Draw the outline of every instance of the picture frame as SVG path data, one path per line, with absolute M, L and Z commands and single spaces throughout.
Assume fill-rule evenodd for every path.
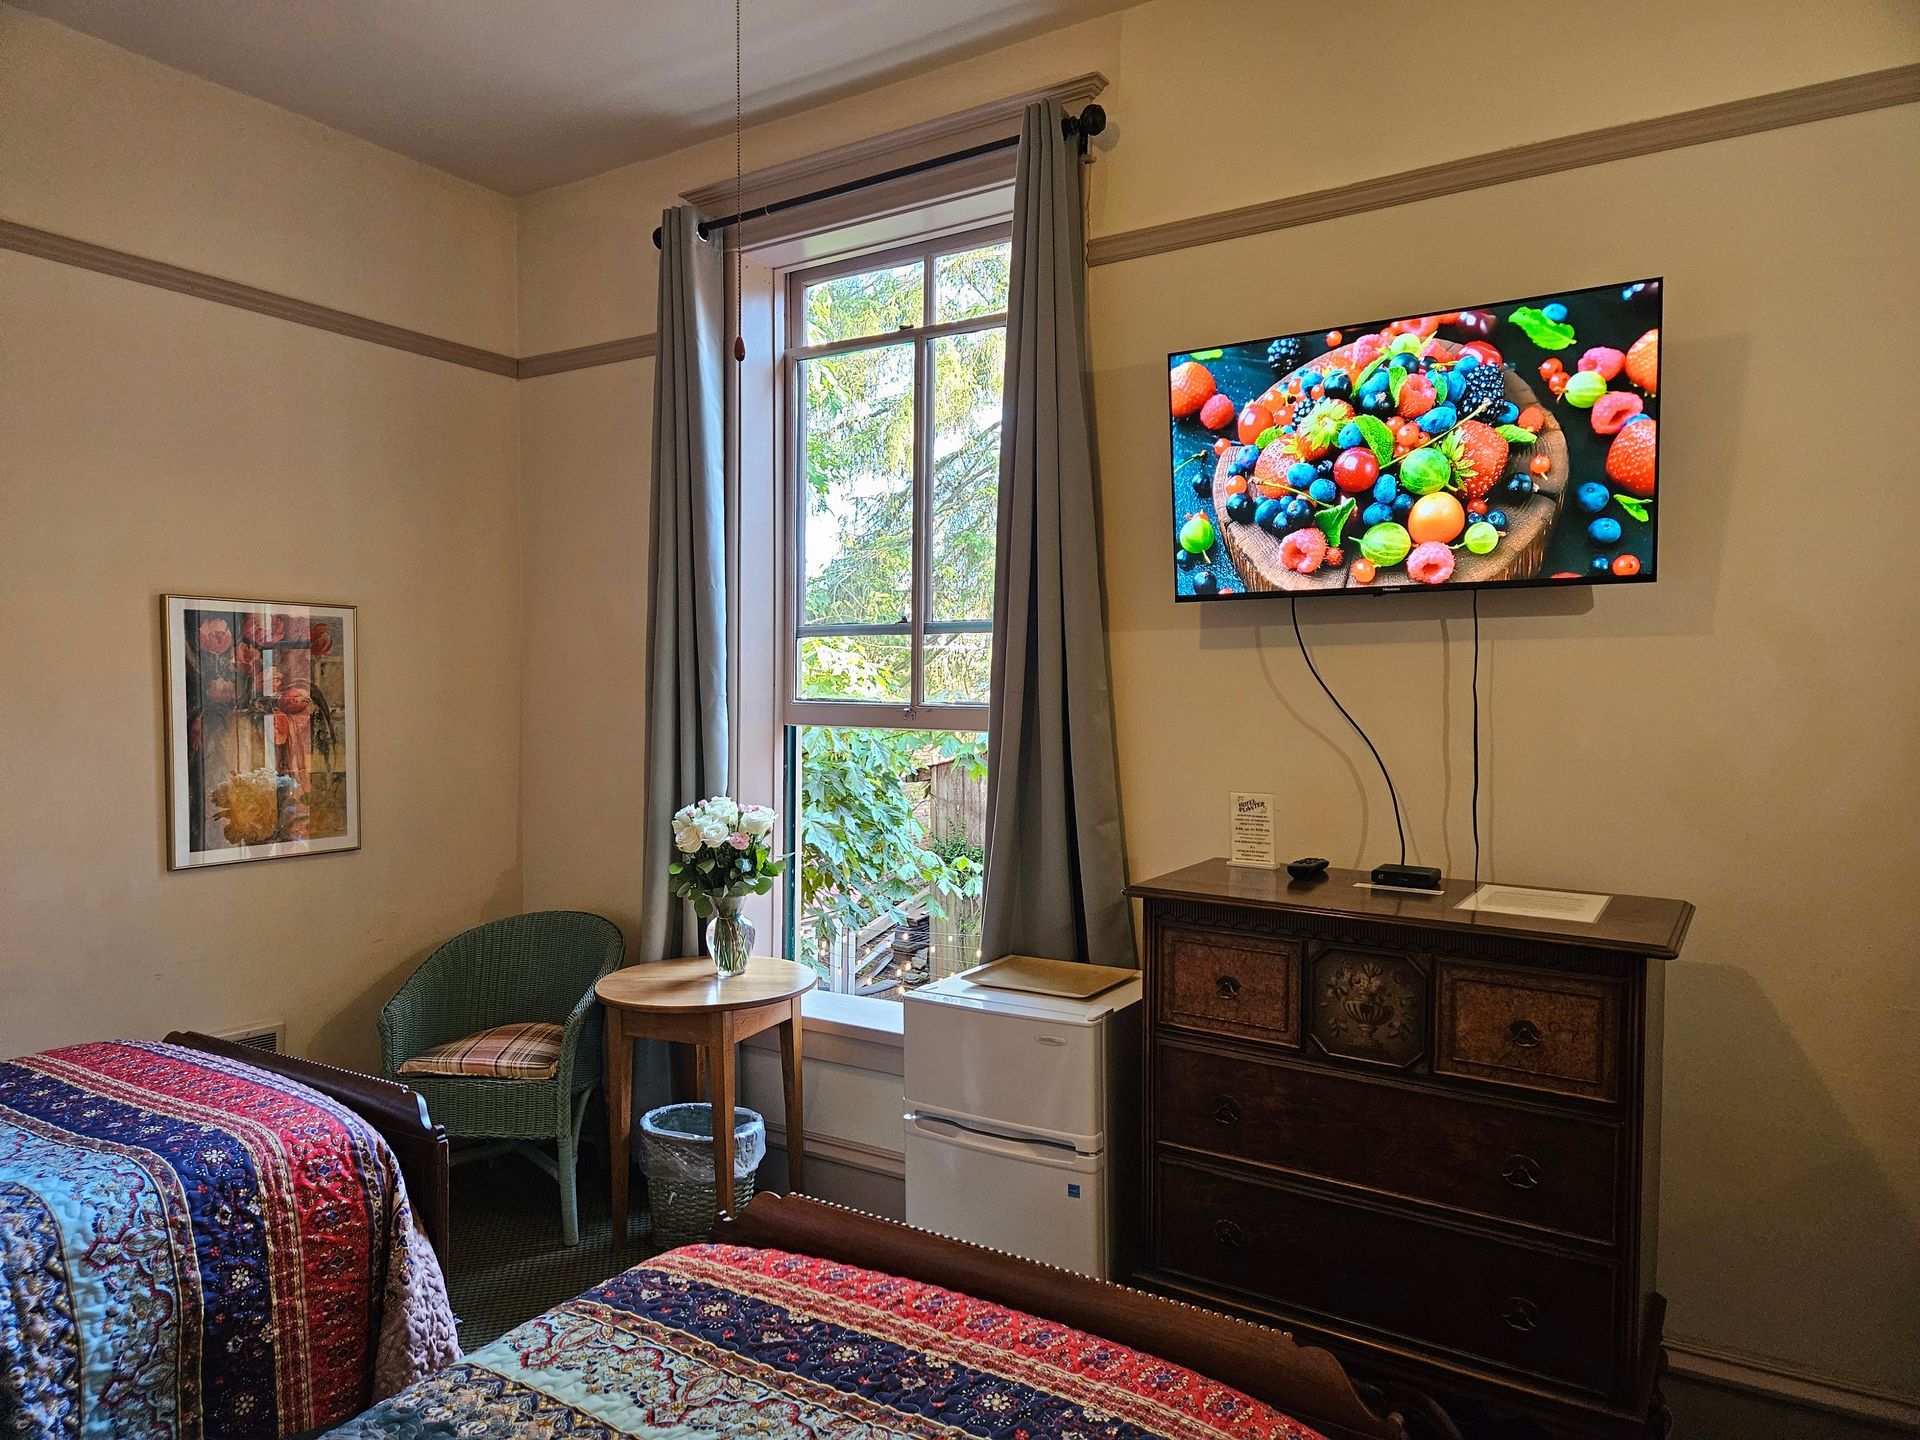
M 161 596 L 165 680 L 169 869 L 177 871 L 242 862 L 354 851 L 360 844 L 357 660 L 357 613 L 353 605 L 173 594 Z

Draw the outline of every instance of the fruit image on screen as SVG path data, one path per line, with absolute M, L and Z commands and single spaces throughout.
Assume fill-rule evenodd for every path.
M 1661 281 L 1653 279 L 1175 353 L 1170 356 L 1172 526 L 1178 600 L 1275 594 L 1400 591 L 1484 586 L 1649 581 L 1655 577 Z

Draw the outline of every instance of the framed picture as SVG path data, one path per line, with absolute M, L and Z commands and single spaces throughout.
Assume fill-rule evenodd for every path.
M 359 835 L 355 609 L 351 606 L 170 595 L 163 596 L 168 736 L 170 867 L 179 869 L 358 849 Z

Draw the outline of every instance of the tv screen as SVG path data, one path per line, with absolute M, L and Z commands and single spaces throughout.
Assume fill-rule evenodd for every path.
M 1274 594 L 1373 593 L 1455 588 L 1651 581 L 1656 574 L 1658 374 L 1661 281 L 1653 279 L 1201 348 L 1170 355 L 1173 544 L 1177 599 L 1184 601 Z

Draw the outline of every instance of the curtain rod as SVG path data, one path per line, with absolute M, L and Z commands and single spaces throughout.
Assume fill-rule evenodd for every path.
M 774 215 L 785 211 L 1017 146 L 1020 137 L 1009 136 L 848 182 L 777 201 L 736 214 L 701 220 L 697 230 L 704 239 L 711 231 Z M 1078 136 L 1080 152 L 1084 155 L 1090 138 L 1103 132 L 1108 118 L 1102 105 L 1088 104 L 1078 116 L 1065 115 L 1061 123 L 1064 137 Z M 660 247 L 662 234 L 656 226 L 651 235 L 656 249 Z

